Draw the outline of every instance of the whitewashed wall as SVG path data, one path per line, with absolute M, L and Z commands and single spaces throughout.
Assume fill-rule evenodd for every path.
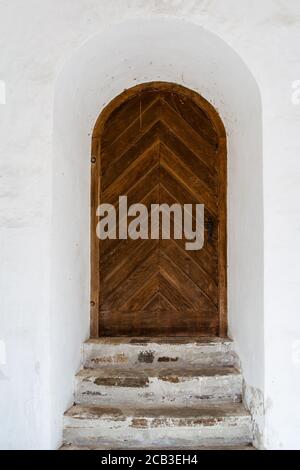
M 0 365 L 1 413 L 0 448 L 54 448 L 60 443 L 62 411 L 71 403 L 74 374 L 79 366 L 81 342 L 88 335 L 89 271 L 89 135 L 95 120 L 104 105 L 125 87 L 149 80 L 166 80 L 178 82 L 197 90 L 217 107 L 227 128 L 229 143 L 229 310 L 230 333 L 236 341 L 248 387 L 248 393 L 255 407 L 265 392 L 266 423 L 260 422 L 259 432 L 264 432 L 264 445 L 269 448 L 300 448 L 299 433 L 300 412 L 297 399 L 300 391 L 299 365 L 297 349 L 300 338 L 298 264 L 300 255 L 297 243 L 300 231 L 298 214 L 299 186 L 299 126 L 300 106 L 291 103 L 291 82 L 300 78 L 299 51 L 300 3 L 296 0 L 282 2 L 271 0 L 160 1 L 88 0 L 5 0 L 0 3 L 0 80 L 6 80 L 6 105 L 0 105 L 1 193 L 0 219 L 1 231 L 1 339 L 6 348 L 6 364 Z

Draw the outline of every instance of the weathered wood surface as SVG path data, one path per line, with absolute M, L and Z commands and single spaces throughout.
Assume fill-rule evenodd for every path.
M 105 240 L 100 242 L 92 235 L 92 336 L 105 335 L 111 336 L 126 335 L 224 335 L 226 331 L 226 164 L 225 137 L 218 126 L 219 122 L 208 103 L 193 92 L 185 93 L 182 87 L 166 83 L 137 87 L 135 93 L 130 90 L 117 99 L 99 121 L 94 132 L 96 159 L 92 169 L 92 211 L 99 202 L 117 205 L 119 196 L 124 195 L 128 196 L 128 204 L 143 203 L 150 209 L 151 203 L 205 204 L 205 227 L 210 226 L 210 237 L 206 228 L 204 248 L 198 251 L 185 251 L 185 240 Z M 95 233 L 96 220 L 92 214 L 92 229 Z

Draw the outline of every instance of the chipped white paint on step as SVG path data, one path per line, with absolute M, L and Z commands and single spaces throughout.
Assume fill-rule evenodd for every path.
M 252 443 L 252 430 L 251 417 L 241 404 L 223 404 L 219 406 L 199 407 L 190 408 L 186 407 L 182 408 L 154 409 L 118 408 L 82 406 L 78 405 L 71 408 L 65 415 L 64 442 L 82 446 L 98 446 L 107 445 L 113 447 L 125 448 L 129 445 L 140 449 L 146 446 L 155 446 L 159 449 L 163 446 L 174 446 L 179 444 L 183 447 L 195 445 L 207 446 L 216 445 L 221 446 Z
M 161 338 L 123 338 L 125 337 L 107 338 L 92 339 L 84 343 L 83 362 L 87 368 L 98 368 L 103 365 L 116 364 L 120 366 L 124 365 L 138 367 L 142 366 L 153 367 L 165 367 L 171 365 L 174 367 L 179 367 L 187 365 L 203 367 L 214 366 L 236 366 L 238 363 L 238 358 L 234 351 L 233 343 L 230 339 L 214 338 L 183 338 L 179 337 Z
M 141 405 L 155 406 L 170 405 L 186 405 L 199 404 L 203 402 L 210 402 L 227 401 L 237 402 L 241 401 L 242 391 L 242 377 L 237 369 L 230 367 L 201 369 L 197 368 L 179 368 L 175 366 L 171 368 L 138 370 L 130 368 L 110 367 L 105 366 L 101 369 L 84 369 L 77 374 L 76 381 L 75 403 L 88 403 L 96 405 L 107 404 L 132 405 L 137 402 Z
M 247 445 L 252 442 L 252 426 L 251 417 L 241 402 L 242 390 L 242 377 L 240 371 L 232 365 L 238 362 L 232 341 L 222 338 L 190 338 L 103 338 L 87 341 L 84 345 L 84 368 L 76 376 L 75 405 L 64 414 L 64 444 L 72 446 L 79 446 L 87 448 L 157 448 L 191 448 L 191 446 L 222 446 Z

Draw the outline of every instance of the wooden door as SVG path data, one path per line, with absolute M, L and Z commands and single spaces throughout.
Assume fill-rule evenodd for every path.
M 110 103 L 100 115 L 93 134 L 92 165 L 92 281 L 91 303 L 92 336 L 128 336 L 178 335 L 183 336 L 226 335 L 226 142 L 224 128 L 214 108 L 198 94 L 181 86 L 165 83 L 152 83 L 138 86 L 125 92 Z M 153 203 L 205 204 L 205 239 L 203 249 L 196 251 L 186 251 L 185 240 L 153 240 L 109 239 L 100 241 L 96 236 L 96 208 L 101 202 L 115 205 L 118 215 L 118 201 L 120 195 L 127 196 L 128 204 L 143 203 L 149 208 Z

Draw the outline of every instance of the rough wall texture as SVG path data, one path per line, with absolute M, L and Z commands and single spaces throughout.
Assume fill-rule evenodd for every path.
M 99 111 L 99 102 L 104 104 L 133 83 L 161 79 L 183 84 L 198 91 L 211 101 L 221 115 L 227 131 L 229 188 L 228 195 L 228 236 L 229 318 L 230 333 L 235 339 L 243 365 L 244 375 L 251 385 L 263 389 L 263 220 L 261 116 L 261 102 L 258 87 L 250 72 L 237 54 L 223 40 L 192 23 L 172 18 L 154 18 L 148 19 L 129 20 L 107 28 L 78 49 L 62 70 L 57 81 L 54 106 L 54 140 L 52 173 L 53 185 L 52 230 L 52 270 L 51 319 L 53 334 L 51 358 L 56 367 L 53 382 L 59 386 L 56 394 L 62 403 L 60 390 L 69 391 L 69 381 L 61 389 L 61 377 L 69 375 L 68 356 L 64 340 L 67 324 L 81 325 L 88 316 L 88 287 L 84 288 L 89 278 L 88 258 L 89 254 L 89 235 L 86 228 L 89 224 L 89 165 L 87 157 L 90 153 L 90 135 Z M 72 352 L 69 344 L 75 344 L 78 350 L 79 341 L 73 328 L 69 332 L 68 353 Z M 82 332 L 85 328 L 77 326 L 77 330 Z M 66 292 L 65 285 L 69 277 L 68 288 Z M 197 49 L 190 46 L 197 43 Z
M 53 237 L 52 208 L 54 197 L 52 190 L 52 161 L 53 104 L 57 77 L 62 67 L 77 49 L 108 26 L 134 18 L 157 19 L 161 17 L 187 20 L 216 34 L 237 52 L 252 73 L 259 87 L 263 106 L 264 260 L 264 319 L 259 328 L 262 335 L 263 325 L 265 374 L 263 380 L 266 416 L 264 441 L 268 448 L 300 448 L 298 398 L 300 390 L 298 349 L 300 336 L 299 309 L 299 222 L 297 216 L 299 193 L 299 124 L 300 106 L 291 102 L 292 82 L 300 78 L 299 44 L 300 5 L 298 1 L 260 0 L 163 1 L 85 0 L 2 0 L 0 22 L 0 79 L 6 82 L 6 105 L 0 104 L 1 201 L 0 212 L 1 254 L 1 319 L 0 340 L 4 341 L 7 360 L 1 366 L 0 382 L 3 390 L 0 407 L 1 421 L 0 447 L 5 448 L 53 448 L 59 444 L 61 425 L 61 411 L 71 399 L 73 374 L 80 363 L 80 344 L 88 332 L 88 316 L 78 325 L 68 316 L 63 324 L 53 322 L 50 299 L 55 303 L 51 290 L 51 241 Z M 56 344 L 52 339 L 57 333 L 58 327 L 70 330 L 66 342 L 66 364 L 61 373 L 65 381 L 62 392 L 55 371 L 60 358 L 55 353 Z M 238 346 L 246 364 L 255 352 L 250 339 L 248 344 Z M 64 292 L 72 291 L 75 283 L 71 273 L 65 272 L 64 284 L 59 288 Z M 88 296 L 88 281 L 77 275 L 84 285 L 81 301 L 84 306 Z M 81 234 L 74 247 L 74 256 L 79 258 Z M 132 74 L 128 86 L 136 83 Z M 62 331 L 60 341 L 64 345 Z

